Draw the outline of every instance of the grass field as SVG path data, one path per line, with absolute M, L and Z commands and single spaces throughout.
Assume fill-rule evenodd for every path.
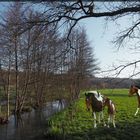
M 110 128 L 104 127 L 103 124 L 98 125 L 95 129 L 93 124 L 94 122 L 91 112 L 86 111 L 84 92 L 81 93 L 81 95 L 80 99 L 63 111 L 58 113 L 55 115 L 50 119 L 51 123 L 49 131 L 46 132 L 46 137 L 49 133 L 49 137 L 53 137 L 51 138 L 56 139 L 64 140 L 62 139 L 71 140 L 120 140 L 124 139 L 131 140 L 139 140 L 140 138 L 140 111 L 135 117 L 134 114 L 135 113 L 137 106 L 137 98 L 136 96 L 130 97 L 128 97 L 128 89 L 103 89 L 105 90 L 100 90 L 100 92 L 111 99 L 112 99 L 115 104 L 117 109 L 116 118 L 116 128 L 113 128 L 113 126 L 110 126 Z M 105 117 L 107 123 L 107 111 L 105 108 Z

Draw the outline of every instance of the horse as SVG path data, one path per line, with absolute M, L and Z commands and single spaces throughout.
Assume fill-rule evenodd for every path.
M 104 106 L 107 106 L 108 110 L 108 126 L 109 128 L 109 124 L 112 123 L 115 129 L 116 125 L 115 124 L 115 119 L 116 109 L 115 105 L 112 101 L 112 100 L 107 97 L 104 97 L 104 104 L 103 102 Z
M 134 115 L 136 116 L 137 115 L 140 108 L 140 87 L 136 85 L 131 85 L 130 89 L 129 90 L 129 96 L 131 96 L 135 94 L 137 95 L 138 102 L 138 106 Z
M 94 117 L 94 128 L 98 127 L 97 126 L 96 121 L 97 119 L 96 114 L 97 112 L 99 113 L 98 120 L 99 124 L 100 122 L 100 116 L 101 116 L 105 126 L 103 111 L 104 107 L 103 103 L 104 99 L 103 95 L 97 91 L 89 91 L 85 93 L 85 97 L 86 97 L 85 99 L 87 110 L 90 111 L 90 106 L 92 109 L 92 113 Z

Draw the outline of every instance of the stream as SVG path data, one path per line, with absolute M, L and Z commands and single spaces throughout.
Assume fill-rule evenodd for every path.
M 30 112 L 22 114 L 21 115 L 20 117 L 14 116 L 16 115 L 11 115 L 9 119 L 9 123 L 4 125 L 0 125 L 0 140 L 35 140 L 36 138 L 39 140 L 41 140 L 41 136 L 39 139 L 39 136 L 43 135 L 47 129 L 47 123 L 46 123 L 50 116 L 51 116 L 55 113 L 59 111 L 60 111 L 65 108 L 66 104 L 66 103 L 64 100 L 61 104 L 59 101 L 53 101 L 55 102 L 50 102 L 46 104 L 47 105 L 43 108 L 39 110 L 34 110 L 34 109 Z

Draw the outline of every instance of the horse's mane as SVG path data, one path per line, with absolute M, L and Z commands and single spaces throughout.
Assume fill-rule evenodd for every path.
M 132 85 L 138 88 L 139 90 L 140 88 L 140 86 L 138 85 Z

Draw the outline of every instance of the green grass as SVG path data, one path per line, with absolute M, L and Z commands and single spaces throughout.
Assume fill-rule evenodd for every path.
M 123 139 L 132 140 L 136 140 L 140 139 L 140 112 L 135 118 L 134 114 L 136 110 L 137 106 L 137 98 L 136 96 L 132 97 L 128 97 L 128 90 L 126 89 L 113 89 L 115 90 L 109 89 L 103 89 L 105 90 L 100 90 L 102 94 L 103 94 L 113 100 L 113 101 L 116 105 L 117 110 L 116 117 L 116 128 L 112 128 L 114 127 L 112 126 L 109 128 L 103 126 L 103 124 L 98 125 L 96 129 L 93 126 L 94 121 L 91 112 L 86 111 L 84 92 L 81 95 L 80 99 L 63 111 L 58 113 L 51 118 L 50 120 L 51 124 L 49 130 L 46 131 L 44 135 L 47 137 L 48 136 L 51 138 L 59 139 L 64 140 L 62 139 L 71 140 L 119 140 Z M 107 111 L 105 108 L 105 117 L 107 123 Z

